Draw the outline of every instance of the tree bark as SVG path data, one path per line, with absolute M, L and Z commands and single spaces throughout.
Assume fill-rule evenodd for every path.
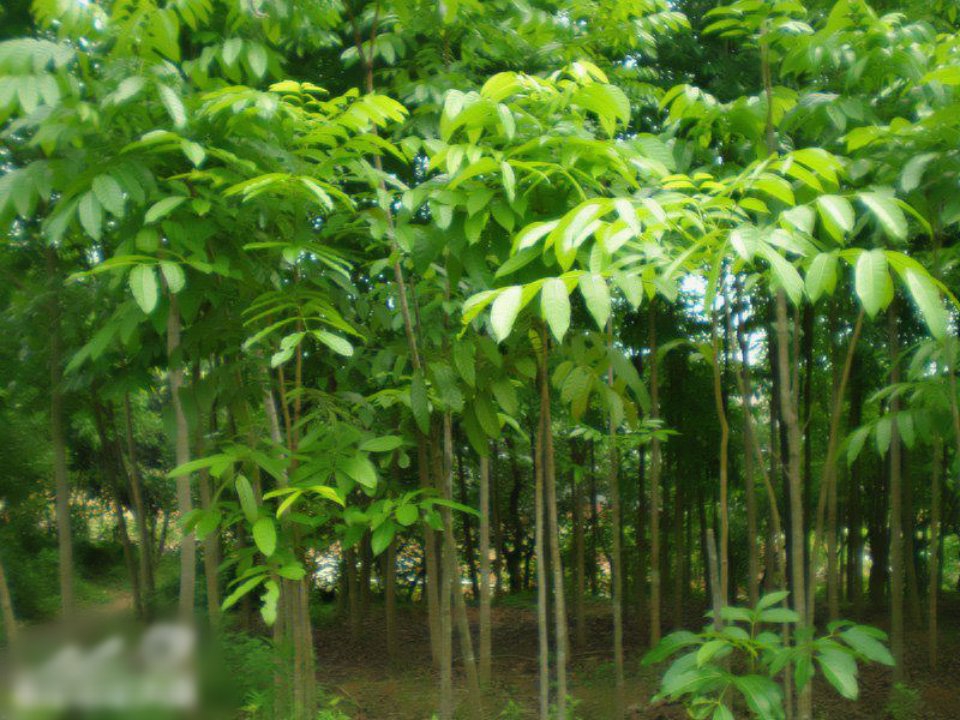
M 139 572 L 143 598 L 145 618 L 151 619 L 155 593 L 152 553 L 152 542 L 148 525 L 145 498 L 134 437 L 131 406 L 129 392 L 124 397 L 124 430 L 126 450 L 126 463 L 132 500 L 136 517 L 139 546 Z
M 743 429 L 744 451 L 743 456 L 744 490 L 747 514 L 748 578 L 747 587 L 749 602 L 752 607 L 757 605 L 759 597 L 759 556 L 757 542 L 757 508 L 754 469 L 754 436 L 752 399 L 752 380 L 750 368 L 749 346 L 745 328 L 745 319 L 743 311 L 742 287 L 738 280 L 737 284 L 738 306 L 736 336 L 740 354 L 740 371 L 738 375 L 738 384 L 743 406 Z M 763 460 L 760 456 L 759 463 L 762 467 Z
M 941 508 L 941 467 L 943 460 L 943 441 L 937 436 L 934 441 L 931 477 L 931 513 L 930 517 L 928 583 L 927 595 L 928 607 L 928 661 L 931 670 L 936 670 L 938 663 L 938 615 L 939 583 L 939 555 Z
M 537 588 L 538 663 L 539 720 L 550 720 L 549 692 L 550 682 L 548 610 L 548 580 L 546 568 L 544 545 L 545 532 L 544 511 L 544 466 L 542 449 L 543 443 L 543 422 L 538 425 L 535 445 L 536 449 L 536 456 L 534 460 L 535 486 L 535 545 Z
M 891 433 L 889 456 L 890 470 L 890 574 L 891 650 L 895 663 L 893 674 L 895 681 L 902 681 L 904 677 L 904 620 L 903 616 L 904 586 L 902 519 L 902 482 L 901 449 L 897 415 L 900 410 L 899 395 L 894 395 L 890 401 Z M 887 315 L 888 327 L 888 341 L 891 366 L 891 384 L 900 383 L 901 375 L 899 361 L 899 325 L 896 299 L 889 307 Z
M 544 485 L 549 537 L 550 559 L 553 575 L 554 619 L 555 623 L 557 695 L 556 710 L 557 720 L 566 720 L 567 688 L 567 660 L 569 653 L 569 646 L 563 570 L 559 541 L 559 519 L 556 486 L 556 478 L 549 384 L 549 341 L 545 324 L 541 326 L 541 357 L 542 361 L 540 385 L 541 421 L 543 431 Z
M 720 449 L 719 468 L 720 520 L 719 563 L 721 597 L 727 602 L 729 598 L 729 558 L 728 554 L 729 536 L 728 488 L 729 444 L 729 429 L 723 397 L 723 388 L 720 361 L 720 349 L 717 314 L 715 310 L 712 314 L 711 332 L 713 355 L 713 376 L 714 403 L 720 427 Z
M 479 679 L 482 686 L 488 685 L 491 677 L 491 657 L 492 653 L 491 622 L 490 557 L 490 463 L 488 455 L 481 455 L 479 459 L 479 495 L 480 507 L 479 540 L 480 564 L 479 582 Z
M 12 599 L 3 563 L 2 555 L 0 555 L 0 617 L 2 621 L 6 642 L 12 656 L 16 659 L 19 651 L 19 636 L 17 622 Z
M 623 624 L 623 563 L 621 541 L 621 501 L 618 470 L 619 456 L 617 445 L 617 426 L 611 410 L 608 419 L 609 464 L 608 471 L 608 480 L 611 503 L 611 523 L 612 545 L 611 570 L 612 589 L 611 593 L 613 624 L 613 641 L 615 676 L 616 702 L 615 718 L 619 720 L 623 717 L 625 708 L 624 681 Z M 607 347 L 608 353 L 616 352 L 614 341 L 613 322 L 612 318 L 607 321 Z M 607 370 L 607 384 L 613 392 L 614 382 L 613 364 L 609 363 Z
M 63 346 L 61 323 L 61 284 L 56 249 L 51 245 L 47 250 L 47 267 L 50 284 L 49 317 L 50 347 L 49 363 L 50 383 L 50 428 L 55 486 L 55 511 L 58 539 L 59 583 L 62 619 L 68 628 L 72 621 L 75 607 L 73 553 L 70 510 L 70 486 L 68 474 L 62 380 Z
M 776 295 L 777 370 L 780 382 L 780 396 L 781 416 L 787 431 L 788 449 L 787 473 L 791 520 L 790 529 L 791 541 L 793 593 L 792 597 L 794 608 L 800 619 L 797 624 L 797 631 L 801 632 L 808 626 L 806 602 L 804 563 L 805 536 L 803 522 L 803 495 L 801 462 L 802 440 L 797 410 L 797 399 L 792 387 L 789 351 L 790 345 L 786 296 L 781 288 Z M 812 688 L 809 682 L 798 695 L 798 720 L 812 720 Z
M 808 621 L 812 624 L 814 620 L 817 571 L 819 555 L 824 535 L 825 511 L 829 506 L 829 516 L 826 521 L 827 572 L 829 612 L 831 621 L 839 618 L 839 596 L 836 549 L 836 531 L 837 509 L 836 476 L 837 455 L 840 441 L 840 424 L 845 396 L 862 327 L 864 314 L 861 309 L 850 340 L 841 374 L 832 392 L 831 409 L 827 453 L 821 477 L 813 549 L 809 563 L 810 568 L 808 586 L 807 608 L 809 615 Z
M 189 437 L 188 426 L 180 394 L 183 386 L 183 372 L 180 354 L 181 321 L 176 294 L 170 293 L 167 326 L 167 344 L 168 380 L 176 426 L 175 445 L 175 461 L 178 467 L 190 462 Z M 180 580 L 178 615 L 181 622 L 192 624 L 194 608 L 196 573 L 196 546 L 194 533 L 183 530 L 181 543 Z M 190 477 L 187 473 L 176 477 L 177 508 L 182 523 L 192 509 Z
M 652 648 L 659 643 L 661 635 L 661 583 L 660 560 L 660 479 L 661 451 L 659 438 L 655 434 L 651 441 L 650 484 L 649 492 L 650 560 L 650 570 L 649 643 Z M 648 311 L 648 346 L 650 354 L 650 417 L 655 423 L 660 418 L 658 369 L 659 365 L 656 328 L 656 301 L 650 303 Z

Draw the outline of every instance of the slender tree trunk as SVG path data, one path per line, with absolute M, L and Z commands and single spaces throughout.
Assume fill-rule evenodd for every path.
M 609 464 L 608 471 L 608 481 L 611 500 L 612 560 L 611 564 L 612 588 L 613 641 L 616 696 L 616 719 L 623 718 L 625 708 L 624 681 L 623 624 L 623 562 L 621 542 L 621 499 L 619 481 L 619 455 L 617 447 L 617 427 L 612 411 L 608 419 Z M 609 352 L 615 352 L 613 322 L 612 318 L 607 321 L 607 340 Z M 614 385 L 613 365 L 609 364 L 607 371 L 607 382 L 612 392 Z
M 503 524 L 501 514 L 501 505 L 497 469 L 499 465 L 499 443 L 494 439 L 491 448 L 491 455 L 489 467 L 489 476 L 490 498 L 491 503 L 490 516 L 493 532 L 494 555 L 493 566 L 493 571 L 495 578 L 494 596 L 499 599 L 503 594 L 503 572 L 504 546 Z
M 445 635 L 445 643 L 449 642 L 450 662 L 452 666 L 452 624 L 456 622 L 467 683 L 469 698 L 469 713 L 476 718 L 482 717 L 483 701 L 473 644 L 467 617 L 465 603 L 460 583 L 461 578 L 451 509 L 445 506 L 440 508 L 444 526 L 443 574 L 445 587 L 449 590 L 450 599 L 441 598 L 441 607 L 445 616 L 441 618 Z M 443 415 L 443 439 L 442 494 L 445 500 L 451 501 L 453 493 L 453 452 L 452 419 L 449 412 Z M 451 701 L 452 699 L 452 667 L 451 668 Z M 443 602 L 449 603 L 445 608 Z M 446 640 L 448 633 L 450 640 Z
M 12 599 L 1 554 L 0 557 L 0 616 L 7 646 L 15 659 L 19 650 L 19 633 Z
M 723 387 L 720 360 L 720 347 L 717 314 L 715 310 L 712 315 L 711 333 L 713 350 L 713 379 L 714 403 L 720 427 L 720 453 L 719 468 L 720 520 L 719 563 L 721 596 L 727 602 L 729 598 L 729 558 L 728 554 L 729 536 L 728 488 L 729 444 L 729 429 L 723 397 Z
M 61 320 L 61 281 L 55 247 L 51 246 L 47 249 L 47 267 L 50 284 L 49 319 L 50 345 L 49 365 L 50 379 L 50 428 L 56 500 L 55 510 L 58 538 L 59 582 L 62 620 L 68 626 L 72 623 L 75 603 L 74 587 L 73 549 L 70 512 L 70 487 L 68 475 L 62 381 L 63 354 Z
M 931 670 L 936 670 L 938 662 L 938 624 L 939 574 L 939 554 L 941 511 L 941 467 L 943 460 L 943 443 L 941 438 L 935 436 L 931 476 L 931 513 L 930 517 L 928 587 L 927 593 L 928 609 L 928 662 Z
M 479 580 L 473 530 L 471 516 L 463 515 L 464 549 L 474 599 L 479 597 Z M 463 461 L 462 443 L 456 442 L 456 456 L 459 502 L 466 506 L 470 506 L 466 477 L 465 465 Z M 489 516 L 486 521 L 489 523 Z
M 780 383 L 780 395 L 781 415 L 787 431 L 788 447 L 788 461 L 787 465 L 791 520 L 790 528 L 791 540 L 793 592 L 792 598 L 795 611 L 801 619 L 797 624 L 797 631 L 802 632 L 808 625 L 807 617 L 804 566 L 804 545 L 802 469 L 801 465 L 802 439 L 797 410 L 796 396 L 791 387 L 791 365 L 789 355 L 790 344 L 786 295 L 782 289 L 776 292 L 777 367 Z M 798 716 L 800 720 L 812 720 L 812 688 L 809 682 L 798 695 Z
M 661 452 L 659 439 L 655 434 L 651 441 L 650 486 L 649 491 L 650 519 L 650 573 L 649 642 L 651 648 L 659 643 L 661 635 L 661 613 L 660 488 Z M 656 326 L 656 301 L 650 303 L 648 311 L 648 346 L 650 354 L 650 418 L 655 422 L 660 419 L 659 396 L 659 365 Z
M 836 519 L 837 514 L 836 499 L 836 469 L 840 437 L 840 425 L 846 389 L 850 376 L 858 341 L 861 333 L 864 313 L 861 309 L 854 327 L 847 351 L 841 375 L 835 383 L 832 395 L 827 454 L 824 464 L 820 485 L 813 549 L 809 563 L 810 571 L 808 583 L 807 607 L 809 615 L 808 622 L 812 624 L 814 620 L 816 582 L 819 556 L 824 534 L 825 511 L 829 505 L 829 516 L 826 522 L 827 572 L 830 620 L 836 620 L 839 616 L 839 597 L 836 549 Z
M 756 606 L 759 598 L 759 557 L 757 539 L 757 508 L 754 469 L 754 442 L 752 382 L 750 366 L 749 346 L 745 326 L 746 321 L 743 312 L 742 287 L 738 280 L 737 284 L 738 306 L 736 336 L 740 354 L 740 372 L 738 376 L 739 391 L 742 399 L 743 411 L 743 429 L 744 449 L 743 456 L 744 490 L 747 515 L 748 575 L 747 588 L 750 606 Z M 762 457 L 758 460 L 762 466 L 763 461 Z M 733 321 L 728 314 L 728 322 Z
M 890 580 L 891 606 L 891 650 L 895 661 L 894 674 L 895 681 L 901 681 L 904 677 L 904 619 L 903 614 L 904 578 L 902 523 L 902 483 L 901 450 L 897 415 L 900 410 L 900 401 L 898 396 L 894 395 L 891 400 L 889 410 L 891 419 L 890 462 L 890 557 L 891 576 Z M 895 385 L 900 382 L 898 319 L 896 300 L 894 300 L 887 312 L 889 353 L 891 362 L 891 383 Z
M 567 615 L 565 605 L 565 586 L 559 540 L 559 522 L 554 451 L 549 384 L 549 368 L 548 339 L 546 325 L 541 325 L 541 343 L 542 363 L 540 385 L 541 399 L 541 421 L 543 429 L 544 481 L 546 508 L 549 525 L 549 540 L 550 558 L 553 574 L 553 583 L 555 623 L 557 695 L 557 720 L 566 720 L 567 686 L 567 661 L 569 650 Z
M 535 482 L 535 543 L 537 590 L 538 659 L 539 720 L 550 720 L 549 690 L 550 686 L 550 658 L 548 616 L 548 579 L 545 560 L 544 483 L 544 457 L 542 452 L 544 431 L 542 422 L 538 425 L 535 445 L 536 449 L 536 456 L 534 460 Z M 541 376 L 546 371 L 541 370 Z
M 155 593 L 152 553 L 152 543 L 147 518 L 142 479 L 138 462 L 138 456 L 134 439 L 131 406 L 129 392 L 124 395 L 124 428 L 127 464 L 127 472 L 137 525 L 139 544 L 139 572 L 146 620 L 151 619 Z
M 587 640 L 585 614 L 586 572 L 585 535 L 583 505 L 583 484 L 578 481 L 576 472 L 571 470 L 571 484 L 573 492 L 573 522 L 575 565 L 575 593 L 574 604 L 575 626 L 575 641 L 578 648 L 584 648 Z M 571 453 L 575 467 L 580 467 L 582 459 L 572 445 Z
M 216 630 L 220 625 L 220 606 L 221 602 L 219 584 L 220 546 L 219 535 L 215 532 L 210 532 L 202 539 L 204 577 L 207 600 L 208 621 L 212 629 Z M 194 447 L 196 455 L 202 457 L 205 453 L 205 445 L 198 393 L 198 386 L 201 379 L 201 370 L 199 360 L 194 363 L 192 386 L 194 401 L 197 408 L 197 424 Z M 198 472 L 198 485 L 201 508 L 207 512 L 212 506 L 212 490 L 209 470 L 205 468 Z M 216 406 L 211 408 L 210 424 L 212 432 L 216 430 Z
M 396 592 L 396 567 L 397 541 L 395 537 L 390 543 L 383 557 L 384 597 L 387 644 L 388 654 L 392 663 L 396 663 L 399 658 L 399 641 L 397 621 Z
M 914 627 L 920 627 L 922 623 L 921 606 L 917 564 L 915 536 L 916 532 L 916 516 L 914 502 L 914 492 L 913 479 L 910 469 L 909 452 L 904 452 L 902 485 L 903 493 L 903 510 L 904 562 L 905 567 L 907 607 L 910 621 Z
M 181 322 L 177 296 L 170 292 L 167 327 L 167 344 L 168 380 L 176 426 L 175 447 L 175 461 L 178 467 L 190 461 L 188 426 L 180 394 L 183 386 L 183 373 L 180 346 Z M 196 574 L 196 546 L 194 533 L 183 530 L 181 545 L 180 582 L 178 613 L 181 622 L 193 624 Z M 189 474 L 182 474 L 176 478 L 177 508 L 182 523 L 192 509 L 191 489 Z
M 442 658 L 440 612 L 440 593 L 441 587 L 438 558 L 438 550 L 435 531 L 424 523 L 424 556 L 425 576 L 424 591 L 427 601 L 429 634 L 431 645 L 431 655 L 435 667 L 439 668 Z M 418 474 L 421 489 L 431 488 L 427 437 L 417 432 Z
M 491 677 L 491 661 L 492 649 L 491 626 L 490 547 L 490 459 L 486 454 L 479 457 L 479 488 L 480 512 L 479 535 L 480 567 L 479 592 L 479 678 L 482 686 L 488 685 Z

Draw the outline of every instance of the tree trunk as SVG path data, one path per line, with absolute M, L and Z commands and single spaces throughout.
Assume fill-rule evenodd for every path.
M 787 467 L 791 522 L 790 526 L 791 542 L 793 591 L 792 597 L 794 608 L 800 618 L 796 626 L 799 633 L 808 627 L 804 567 L 804 544 L 802 470 L 801 466 L 802 440 L 798 417 L 796 396 L 792 389 L 789 352 L 789 334 L 786 296 L 782 289 L 777 291 L 776 300 L 777 367 L 780 383 L 780 395 L 781 415 L 787 431 L 788 449 Z M 798 720 L 812 720 L 812 688 L 809 682 L 799 694 L 798 703 Z
M 759 557 L 757 539 L 757 508 L 754 469 L 754 435 L 752 401 L 752 379 L 750 369 L 749 344 L 746 336 L 743 298 L 741 285 L 738 279 L 737 285 L 738 305 L 736 336 L 740 354 L 740 372 L 738 376 L 739 391 L 742 399 L 744 449 L 743 456 L 744 490 L 747 514 L 748 575 L 747 588 L 750 607 L 755 607 L 759 598 Z M 763 463 L 762 456 L 758 462 Z
M 538 425 L 535 445 L 537 454 L 534 460 L 535 484 L 535 543 L 537 590 L 538 660 L 539 720 L 550 720 L 549 692 L 550 684 L 548 608 L 548 580 L 545 561 L 544 540 L 545 533 L 544 512 L 544 466 L 542 448 L 544 443 L 543 436 L 543 422 Z
M 480 563 L 479 583 L 479 679 L 482 686 L 488 686 L 491 676 L 491 662 L 492 648 L 491 625 L 490 552 L 490 460 L 486 454 L 479 457 L 479 495 L 480 507 L 479 540 Z
M 891 400 L 889 411 L 891 419 L 890 461 L 890 574 L 891 650 L 896 664 L 894 668 L 894 681 L 902 681 L 904 677 L 904 619 L 903 614 L 904 578 L 902 523 L 902 483 L 901 450 L 897 415 L 900 410 L 899 395 L 894 395 Z M 891 362 L 891 384 L 895 385 L 900 382 L 901 375 L 899 363 L 898 315 L 895 299 L 887 312 L 889 353 Z
M 73 546 L 72 542 L 70 508 L 70 487 L 68 473 L 62 381 L 63 348 L 62 343 L 60 290 L 61 286 L 56 249 L 51 245 L 47 250 L 47 267 L 50 284 L 49 318 L 50 346 L 49 364 L 50 382 L 50 428 L 55 486 L 55 510 L 58 538 L 59 581 L 62 619 L 67 627 L 72 623 L 75 602 L 74 589 Z
M 19 637 L 17 623 L 10 591 L 6 578 L 2 555 L 0 555 L 0 614 L 6 642 L 12 656 L 16 659 L 19 649 Z
M 713 353 L 713 361 L 712 366 L 713 376 L 714 403 L 720 427 L 719 488 L 720 498 L 720 528 L 719 553 L 720 593 L 725 602 L 729 602 L 729 557 L 728 553 L 729 537 L 728 488 L 728 469 L 729 429 L 723 397 L 723 389 L 720 359 L 720 347 L 717 314 L 715 310 L 712 314 L 711 334 Z
M 571 483 L 573 494 L 573 522 L 575 565 L 574 602 L 575 628 L 575 640 L 577 647 L 581 649 L 585 647 L 587 642 L 585 614 L 586 572 L 585 535 L 583 505 L 583 483 L 578 481 L 576 470 L 571 470 Z M 582 468 L 582 458 L 577 451 L 577 447 L 571 444 L 571 452 L 574 468 Z
M 651 441 L 650 486 L 649 492 L 650 560 L 649 646 L 653 647 L 659 643 L 661 635 L 661 624 L 660 517 L 660 476 L 661 454 L 659 439 L 655 434 Z M 658 369 L 659 365 L 656 328 L 656 301 L 650 303 L 648 311 L 648 345 L 650 356 L 650 418 L 655 422 L 659 420 L 659 384 Z
M 170 292 L 167 327 L 167 346 L 168 380 L 176 427 L 175 450 L 175 461 L 178 467 L 187 463 L 190 459 L 188 426 L 180 394 L 183 384 L 182 358 L 180 348 L 181 320 L 176 295 Z M 183 530 L 181 545 L 180 580 L 178 615 L 181 622 L 192 624 L 194 608 L 196 573 L 196 546 L 194 533 Z M 192 510 L 191 487 L 189 474 L 182 474 L 176 478 L 177 508 L 181 524 Z
M 450 638 L 450 662 L 452 666 L 452 623 L 456 621 L 461 652 L 466 676 L 469 699 L 469 714 L 477 719 L 483 716 L 483 698 L 481 690 L 475 655 L 460 582 L 461 578 L 451 509 L 447 506 L 441 506 L 441 514 L 444 525 L 443 575 L 445 587 L 449 590 L 450 599 L 441 598 L 442 617 L 441 622 L 444 632 L 445 644 L 448 633 Z M 443 415 L 443 444 L 442 495 L 445 500 L 452 501 L 453 489 L 453 453 L 452 418 L 449 412 Z M 452 676 L 451 678 L 451 701 L 452 699 Z
M 384 594 L 385 616 L 388 655 L 392 663 L 396 663 L 399 658 L 399 640 L 397 622 L 396 593 L 396 564 L 397 542 L 395 537 L 390 543 L 383 557 Z
M 202 539 L 204 577 L 207 600 L 208 621 L 212 629 L 216 630 L 220 625 L 220 606 L 221 602 L 219 586 L 220 542 L 218 533 L 210 532 Z M 195 436 L 194 453 L 201 458 L 205 453 L 205 448 L 202 418 L 197 390 L 201 377 L 200 362 L 195 361 L 192 385 L 194 401 L 197 408 L 197 426 Z M 209 470 L 205 468 L 198 472 L 198 485 L 201 507 L 205 511 L 210 510 L 212 503 L 212 490 Z M 211 432 L 216 430 L 216 408 L 212 407 L 210 420 Z
M 861 333 L 864 313 L 861 309 L 852 333 L 841 374 L 835 381 L 832 393 L 827 453 L 821 477 L 813 549 L 809 563 L 810 568 L 807 603 L 810 624 L 814 623 L 817 566 L 824 533 L 825 511 L 829 505 L 829 516 L 826 520 L 827 573 L 830 620 L 839 619 L 839 597 L 836 548 L 836 525 L 837 515 L 836 472 L 837 456 L 840 440 L 840 424 L 846 388 L 849 380 L 858 341 Z
M 136 517 L 139 546 L 139 572 L 143 598 L 144 610 L 146 619 L 151 619 L 155 593 L 152 553 L 152 542 L 149 529 L 142 481 L 134 437 L 130 397 L 128 392 L 124 397 L 124 429 L 126 449 L 127 469 L 132 500 Z
M 424 522 L 424 567 L 425 571 L 424 590 L 427 599 L 428 619 L 428 626 L 431 645 L 431 654 L 434 666 L 439 669 L 441 660 L 440 593 L 441 587 L 438 558 L 438 551 L 435 531 Z M 417 431 L 418 474 L 421 489 L 431 488 L 428 437 Z
M 905 566 L 907 607 L 911 623 L 915 627 L 921 627 L 922 619 L 915 538 L 916 530 L 916 516 L 914 502 L 914 493 L 913 480 L 910 468 L 909 453 L 905 453 L 902 482 L 903 498 L 903 513 L 902 524 L 904 540 L 904 562 Z
M 619 720 L 623 717 L 625 708 L 624 683 L 623 628 L 623 563 L 621 541 L 621 500 L 618 469 L 619 457 L 617 446 L 617 427 L 612 411 L 609 415 L 608 433 L 609 451 L 608 482 L 611 501 L 611 518 L 612 552 L 611 562 L 612 588 L 611 594 L 613 623 L 613 640 L 616 698 L 615 718 Z M 615 352 L 613 325 L 612 319 L 608 319 L 607 326 L 608 352 Z M 612 362 L 607 368 L 607 384 L 613 392 L 614 379 Z
M 939 561 L 940 526 L 941 516 L 941 467 L 943 460 L 943 441 L 937 436 L 934 441 L 931 477 L 931 513 L 930 518 L 928 582 L 927 598 L 928 604 L 928 662 L 931 670 L 936 670 L 938 662 L 938 636 Z
M 464 514 L 462 519 L 464 536 L 464 550 L 474 598 L 479 598 L 479 583 L 477 563 L 471 515 Z M 463 461 L 462 443 L 456 442 L 456 458 L 459 500 L 462 505 L 470 506 L 466 477 L 465 465 Z M 489 516 L 486 521 L 489 523 Z
M 567 700 L 567 660 L 569 653 L 569 646 L 563 570 L 559 541 L 559 522 L 554 451 L 549 384 L 549 364 L 548 339 L 546 325 L 541 325 L 541 343 L 542 363 L 540 385 L 541 399 L 541 421 L 543 429 L 544 485 L 547 516 L 549 523 L 549 535 L 550 557 L 553 575 L 553 583 L 555 623 L 557 695 L 556 712 L 557 720 L 567 720 L 566 706 Z

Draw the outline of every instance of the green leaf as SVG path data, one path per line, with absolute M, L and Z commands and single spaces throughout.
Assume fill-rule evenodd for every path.
M 858 195 L 859 199 L 863 202 L 874 216 L 889 237 L 899 240 L 906 240 L 908 233 L 908 227 L 906 218 L 903 212 L 892 195 L 875 192 L 863 192 Z
M 508 199 L 511 203 L 515 200 L 516 192 L 516 182 L 513 169 L 505 160 L 501 165 L 502 181 L 504 189 Z
M 171 293 L 176 294 L 180 292 L 185 286 L 185 274 L 180 265 L 169 261 L 160 261 L 159 266 L 167 286 Z
M 353 345 L 343 337 L 324 330 L 312 331 L 312 335 L 320 342 L 338 354 L 347 357 L 351 357 L 354 352 Z
M 422 372 L 418 370 L 414 372 L 411 382 L 410 397 L 411 409 L 415 422 L 422 433 L 428 434 L 430 429 L 429 408 L 426 384 Z
M 523 291 L 522 286 L 512 286 L 507 288 L 497 296 L 493 303 L 491 311 L 491 326 L 494 337 L 499 343 L 509 337 L 522 305 Z
M 122 188 L 118 182 L 110 175 L 100 175 L 94 178 L 92 185 L 93 191 L 101 205 L 117 218 L 122 217 L 124 213 L 124 201 Z
M 733 713 L 724 705 L 720 704 L 715 709 L 711 720 L 735 720 Z
M 277 569 L 277 574 L 286 579 L 297 581 L 302 580 L 306 574 L 305 568 L 299 562 L 293 562 Z
M 887 260 L 884 251 L 877 249 L 862 252 L 856 263 L 855 272 L 855 288 L 866 312 L 872 318 L 892 301 L 894 293 L 893 283 L 889 273 Z
M 546 280 L 541 290 L 541 311 L 558 343 L 562 341 L 570 325 L 571 310 L 569 297 L 566 283 L 558 278 L 551 278 Z
M 869 660 L 889 666 L 895 665 L 893 656 L 884 644 L 878 639 L 867 632 L 860 626 L 854 626 L 840 633 L 840 638 L 855 651 Z
M 776 591 L 774 592 L 765 594 L 758 602 L 756 608 L 758 610 L 763 610 L 777 605 L 789 596 L 789 591 Z
M 733 681 L 737 688 L 742 694 L 751 710 L 760 718 L 771 718 L 782 717 L 782 696 L 779 686 L 770 678 L 757 675 L 748 675 L 740 677 L 734 677 Z
M 146 213 L 144 219 L 145 224 L 152 224 L 167 216 L 180 205 L 188 199 L 183 196 L 170 196 L 159 201 L 152 206 Z
M 269 557 L 273 555 L 276 549 L 277 537 L 276 528 L 273 519 L 269 517 L 260 517 L 254 524 L 252 530 L 254 541 L 257 547 L 264 556 Z
M 266 51 L 264 47 L 258 43 L 249 43 L 247 50 L 247 61 L 253 74 L 258 78 L 262 78 L 265 74 L 267 69 L 268 59 Z
M 703 644 L 698 650 L 696 654 L 696 663 L 698 667 L 701 667 L 709 662 L 716 655 L 724 649 L 730 647 L 727 641 L 722 639 L 714 639 Z
M 396 526 L 390 520 L 386 520 L 373 531 L 371 539 L 371 549 L 374 555 L 377 556 L 387 549 L 395 536 Z
M 158 92 L 162 103 L 173 121 L 175 127 L 180 128 L 186 126 L 186 111 L 179 95 L 174 89 L 166 85 L 158 84 Z
M 832 295 L 836 287 L 838 258 L 835 253 L 822 253 L 815 256 L 806 273 L 805 282 L 806 292 L 811 302 L 815 303 L 824 293 Z
M 799 622 L 799 617 L 798 613 L 791 609 L 782 607 L 775 607 L 761 611 L 759 617 L 760 622 L 773 623 L 794 623 Z
M 352 479 L 365 488 L 372 490 L 376 488 L 377 482 L 377 475 L 376 470 L 373 464 L 365 454 L 359 453 L 338 464 L 339 469 Z
M 405 527 L 407 527 L 415 523 L 419 517 L 419 510 L 417 506 L 412 504 L 406 504 L 398 507 L 395 511 L 395 517 L 398 523 Z
M 251 485 L 245 476 L 239 475 L 235 481 L 235 488 L 243 511 L 249 523 L 256 523 L 258 512 L 257 502 Z
M 948 313 L 941 299 L 940 294 L 933 280 L 930 276 L 911 267 L 907 267 L 902 275 L 910 293 L 931 333 L 936 339 L 942 339 L 946 336 L 949 317 Z
M 273 580 L 268 580 L 265 584 L 265 593 L 263 597 L 261 609 L 261 614 L 266 624 L 269 626 L 273 625 L 277 617 L 277 609 L 280 593 L 278 584 Z
M 645 655 L 642 660 L 642 665 L 649 665 L 658 663 L 666 659 L 679 650 L 701 642 L 700 636 L 688 631 L 684 630 L 672 633 L 661 639 L 658 645 Z
M 135 300 L 145 314 L 149 314 L 156 308 L 158 300 L 158 285 L 154 267 L 149 265 L 136 265 L 131 270 L 128 279 L 128 283 Z
M 855 659 L 845 651 L 833 649 L 824 649 L 817 653 L 816 658 L 826 678 L 843 697 L 850 700 L 856 700 L 858 696 L 857 668 Z
M 103 213 L 101 205 L 94 193 L 92 191 L 84 194 L 79 203 L 79 216 L 81 225 L 90 237 L 96 240 L 100 240 L 102 232 Z
M 822 220 L 827 230 L 837 241 L 842 243 L 845 235 L 853 229 L 855 221 L 855 213 L 853 207 L 846 198 L 835 195 L 825 195 L 817 198 L 817 207 Z
M 359 445 L 359 450 L 363 452 L 390 452 L 401 446 L 403 441 L 401 437 L 391 435 L 374 438 L 363 442 Z
M 238 586 L 222 603 L 221 609 L 225 611 L 230 608 L 257 586 L 261 584 L 267 579 L 267 575 L 265 574 L 259 574 L 247 580 Z
M 585 300 L 587 308 L 600 330 L 605 327 L 611 311 L 611 300 L 608 286 L 604 277 L 597 273 L 582 275 L 579 282 L 579 289 Z
M 794 304 L 799 305 L 802 300 L 804 288 L 804 282 L 796 268 L 773 248 L 765 244 L 759 251 L 770 264 L 773 275 L 779 285 Z

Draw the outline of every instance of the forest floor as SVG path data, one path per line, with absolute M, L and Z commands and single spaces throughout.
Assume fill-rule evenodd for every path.
M 386 651 L 381 607 L 373 606 L 355 641 L 351 639 L 343 622 L 330 619 L 317 629 L 318 680 L 330 694 L 343 698 L 338 707 L 356 720 L 428 720 L 435 709 L 438 678 L 430 669 L 430 651 L 425 618 L 418 609 L 404 608 L 399 613 L 400 659 L 392 663 Z M 819 678 L 815 683 L 815 720 L 960 720 L 960 596 L 947 596 L 941 608 L 939 667 L 935 673 L 928 669 L 926 633 L 922 624 L 907 622 L 906 651 L 906 688 L 894 693 L 891 669 L 875 665 L 862 668 L 860 698 L 856 703 L 842 699 Z M 487 716 L 504 720 L 535 718 L 537 703 L 537 634 L 534 607 L 510 601 L 493 609 L 493 682 L 485 697 Z M 604 720 L 612 717 L 615 699 L 612 657 L 612 629 L 608 605 L 599 602 L 589 605 L 585 645 L 574 648 L 570 671 L 570 691 L 577 699 L 576 720 Z M 628 619 L 625 623 L 626 697 L 632 720 L 673 720 L 687 717 L 681 707 L 649 706 L 665 666 L 641 667 L 641 630 Z M 691 607 L 684 610 L 684 626 L 694 629 L 703 625 L 701 607 Z M 886 612 L 868 612 L 862 621 L 885 629 L 887 623 Z M 463 677 L 458 677 L 460 716 L 467 717 Z

